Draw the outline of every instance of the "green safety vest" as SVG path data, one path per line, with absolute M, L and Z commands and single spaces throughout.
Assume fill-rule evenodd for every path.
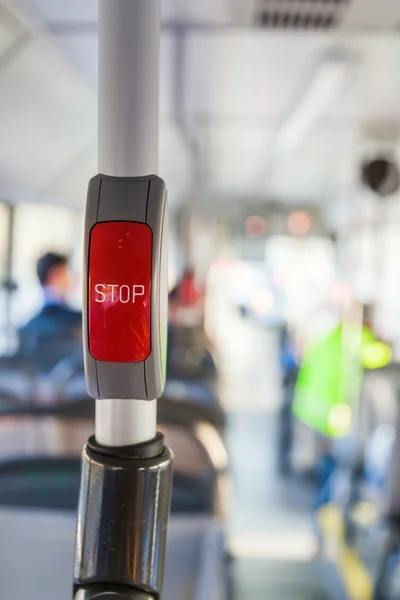
M 380 368 L 391 361 L 391 350 L 387 345 L 377 341 L 371 331 L 365 327 L 361 328 L 339 325 L 331 333 L 311 344 L 305 353 L 298 374 L 293 405 L 293 412 L 297 418 L 313 429 L 329 437 L 342 437 L 349 434 L 351 423 L 351 409 L 352 401 L 357 400 L 361 390 L 363 368 Z

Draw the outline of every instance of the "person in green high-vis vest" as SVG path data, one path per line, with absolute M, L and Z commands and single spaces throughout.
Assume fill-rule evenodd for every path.
M 356 305 L 351 309 L 349 321 L 341 323 L 329 333 L 311 343 L 304 353 L 297 378 L 293 408 L 294 415 L 307 426 L 325 438 L 324 449 L 329 448 L 329 440 L 346 437 L 351 433 L 353 416 L 356 412 L 361 389 L 363 369 L 379 368 L 389 363 L 391 359 L 391 350 L 387 345 L 377 340 L 372 330 L 370 306 Z M 330 464 L 329 471 L 335 462 L 328 449 L 322 459 Z

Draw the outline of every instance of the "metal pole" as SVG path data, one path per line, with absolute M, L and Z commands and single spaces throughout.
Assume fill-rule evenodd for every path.
M 160 0 L 99 0 L 99 108 L 98 131 L 98 169 L 102 174 L 121 177 L 142 176 L 157 173 L 158 166 L 160 17 Z M 155 438 L 157 401 L 96 400 L 96 439 L 101 445 L 115 447 L 139 443 Z
M 98 166 L 101 173 L 118 177 L 142 176 L 156 173 L 158 169 L 159 93 L 160 12 L 160 0 L 99 0 L 99 111 L 98 134 Z
M 96 385 L 91 392 L 96 397 L 113 396 L 121 399 L 96 399 L 96 434 L 88 440 L 83 450 L 74 572 L 74 591 L 76 599 L 124 598 L 132 600 L 151 600 L 161 598 L 172 481 L 172 456 L 161 434 L 156 434 L 156 400 L 139 400 L 128 397 L 151 398 L 161 393 L 164 376 L 162 372 L 161 339 L 152 335 L 160 352 L 152 362 L 120 363 L 97 359 L 85 348 L 86 372 L 90 384 L 91 370 L 94 366 Z M 134 224 L 141 207 L 145 206 L 146 223 L 153 223 L 157 235 L 164 236 L 165 186 L 159 179 L 159 189 L 154 183 L 158 160 L 158 107 L 160 0 L 99 0 L 99 170 L 103 176 L 93 178 L 89 186 L 85 229 L 90 237 L 95 229 L 101 207 L 109 206 L 109 225 L 122 214 L 113 208 L 123 205 Z M 155 258 L 150 278 L 152 289 L 151 304 L 158 313 L 151 316 L 150 325 L 154 334 L 163 327 L 164 304 L 165 298 L 160 298 L 166 290 L 163 285 L 163 252 L 162 239 L 157 240 L 150 246 Z M 99 192 L 114 181 L 118 189 L 105 200 Z M 100 261 L 105 260 L 110 249 L 102 242 Z M 90 242 L 84 252 L 90 278 Z M 94 179 L 101 182 L 95 196 L 91 197 Z M 133 190 L 121 198 L 121 185 Z M 118 266 L 117 260 L 111 255 L 111 270 Z M 129 327 L 129 323 L 123 322 L 115 326 Z M 136 269 L 129 262 L 129 274 Z M 146 390 L 141 392 L 140 377 Z M 93 206 L 97 219 L 92 219 Z M 85 329 L 86 342 L 90 331 Z M 141 185 L 147 179 L 147 188 Z
M 104 446 L 115 447 L 126 446 L 141 443 L 153 439 L 156 435 L 157 401 L 132 401 L 124 399 L 104 399 L 96 401 L 95 432 L 96 439 L 98 443 Z

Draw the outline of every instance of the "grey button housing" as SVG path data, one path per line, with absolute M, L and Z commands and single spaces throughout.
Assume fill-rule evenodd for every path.
M 84 240 L 84 259 L 83 336 L 86 382 L 88 394 L 94 398 L 152 400 L 161 396 L 165 385 L 166 368 L 168 304 L 167 241 L 166 186 L 162 179 L 154 175 L 137 178 L 117 178 L 98 174 L 89 181 L 86 210 Z M 121 363 L 105 362 L 94 359 L 89 350 L 89 328 L 88 317 L 90 232 L 96 223 L 111 221 L 125 221 L 145 223 L 152 229 L 153 235 L 152 260 L 151 315 L 151 353 L 145 361 L 132 363 Z

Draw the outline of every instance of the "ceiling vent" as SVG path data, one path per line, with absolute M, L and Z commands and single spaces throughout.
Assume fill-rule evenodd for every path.
M 343 12 L 348 6 L 350 0 L 257 0 L 255 15 L 255 25 L 262 28 L 269 29 L 301 29 L 323 30 L 335 28 L 340 24 Z

